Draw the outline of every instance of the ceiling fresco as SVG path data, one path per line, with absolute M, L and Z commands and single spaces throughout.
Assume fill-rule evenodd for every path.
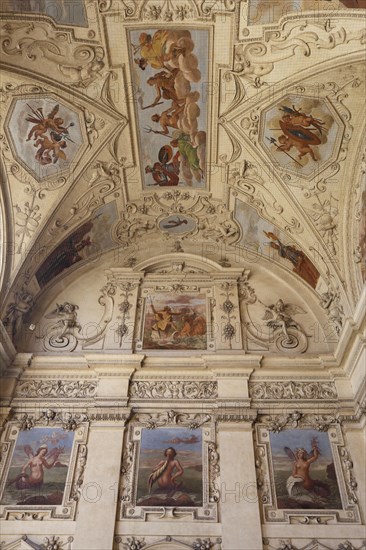
M 57 102 L 52 97 L 47 97 L 40 99 L 19 99 L 15 100 L 10 110 L 6 128 L 15 151 L 15 157 L 39 182 L 56 174 L 61 175 L 64 171 L 69 172 L 71 167 L 84 143 L 79 117 L 77 112 Z
M 130 31 L 129 42 L 132 54 L 133 80 L 133 89 L 139 129 L 140 150 L 143 152 L 141 160 L 145 187 L 155 186 L 170 187 L 175 186 L 204 187 L 206 167 L 207 102 L 203 92 L 208 81 L 209 30 L 188 31 L 188 29 L 180 30 L 147 29 L 143 32 L 137 31 Z
M 107 325 L 112 319 L 121 328 L 116 341 L 102 332 L 88 340 L 76 335 L 70 348 L 81 346 L 117 346 L 131 311 L 122 307 L 131 292 L 137 301 L 137 287 L 127 288 L 105 278 L 116 269 L 128 270 L 133 280 L 143 280 L 153 258 L 169 257 L 170 267 L 161 268 L 184 287 L 184 280 L 208 268 L 217 275 L 222 270 L 250 270 L 250 286 L 235 312 L 220 310 L 228 327 L 232 315 L 254 316 L 264 331 L 278 324 L 280 314 L 287 317 L 302 335 L 294 348 L 300 353 L 319 353 L 335 348 L 346 321 L 354 312 L 365 280 L 365 193 L 361 175 L 365 173 L 364 125 L 365 39 L 362 2 L 313 0 L 279 3 L 232 1 L 94 0 L 59 3 L 59 10 L 53 14 L 49 0 L 9 1 L 3 3 L 0 50 L 4 81 L 0 91 L 2 160 L 1 215 L 3 226 L 1 317 L 16 342 L 22 321 L 33 325 L 60 306 L 55 315 L 69 329 L 76 320 L 101 315 Z M 175 307 L 168 282 L 156 297 L 156 308 L 174 307 L 169 323 L 176 326 L 166 344 L 154 330 L 152 308 L 139 311 L 138 349 L 183 349 L 190 336 L 193 349 L 210 349 L 211 339 L 204 337 L 203 322 L 210 323 L 211 298 L 206 287 L 188 287 L 186 304 Z M 236 340 L 228 328 L 222 349 L 237 349 L 250 340 L 246 349 L 292 353 L 289 334 L 274 344 L 255 334 L 243 334 Z M 76 301 L 86 287 L 77 281 L 93 271 L 103 281 L 93 288 L 93 307 Z M 310 326 L 330 320 L 334 329 L 330 340 L 316 344 Z M 189 334 L 189 318 L 203 318 L 197 325 L 202 334 Z M 36 338 L 29 338 L 30 345 L 44 350 Z M 222 289 L 222 304 L 231 300 Z M 68 316 L 66 304 L 75 306 Z
M 274 164 L 279 164 L 286 170 L 299 176 L 313 179 L 319 173 L 330 163 L 337 158 L 342 139 L 344 127 L 341 120 L 335 119 L 335 115 L 324 101 L 311 98 L 290 95 L 283 98 L 280 103 L 263 111 L 261 124 L 260 135 L 261 144 Z

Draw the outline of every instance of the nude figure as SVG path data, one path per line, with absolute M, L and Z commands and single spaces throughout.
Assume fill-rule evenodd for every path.
M 53 449 L 50 454 L 52 457 L 52 461 L 48 462 L 45 457 L 48 453 L 48 447 L 45 445 L 41 445 L 34 455 L 30 446 L 25 446 L 25 450 L 29 456 L 29 460 L 24 465 L 20 474 L 14 479 L 7 484 L 11 485 L 15 483 L 16 488 L 20 490 L 38 488 L 42 486 L 44 481 L 44 468 L 51 469 L 55 464 L 58 459 L 62 449 Z M 30 471 L 29 475 L 27 471 L 28 467 Z
M 318 458 L 320 454 L 316 437 L 311 441 L 312 451 L 309 455 L 304 448 L 298 448 L 294 453 L 286 447 L 285 450 L 289 456 L 293 458 L 293 463 L 292 474 L 288 479 L 286 484 L 289 496 L 296 496 L 296 487 L 300 486 L 304 489 L 312 492 L 320 496 L 325 497 L 329 496 L 330 492 L 329 485 L 319 480 L 311 478 L 310 473 L 310 467 Z
M 177 483 L 176 479 L 184 474 L 184 471 L 179 461 L 175 458 L 177 453 L 173 447 L 169 447 L 163 452 L 166 459 L 159 462 L 154 468 L 148 479 L 149 489 L 150 493 L 154 484 L 156 481 L 160 489 L 176 491 L 180 486 L 181 482 Z

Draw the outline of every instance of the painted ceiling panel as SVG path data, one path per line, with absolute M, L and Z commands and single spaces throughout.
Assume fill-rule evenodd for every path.
M 259 289 L 266 276 L 276 290 L 272 299 L 266 291 L 249 313 L 262 322 L 261 302 L 281 308 L 277 300 L 291 288 L 294 296 L 311 295 L 312 310 L 303 333 L 310 332 L 311 319 L 332 319 L 338 339 L 346 316 L 352 314 L 360 294 L 365 273 L 364 223 L 362 213 L 365 191 L 361 180 L 364 160 L 364 29 L 361 2 L 332 2 L 332 13 L 326 1 L 287 2 L 286 13 L 261 2 L 197 2 L 92 0 L 75 4 L 73 13 L 67 1 L 60 2 L 61 13 L 51 13 L 49 1 L 26 2 L 22 11 L 17 1 L 4 2 L 1 47 L 4 83 L 0 91 L 4 178 L 2 182 L 3 216 L 8 239 L 3 254 L 2 316 L 14 337 L 23 316 L 39 323 L 58 294 L 65 303 L 73 303 L 64 286 L 91 269 L 130 269 L 163 254 L 197 256 L 227 269 L 250 269 Z M 306 349 L 317 354 L 335 346 L 333 341 L 322 348 L 311 343 Z

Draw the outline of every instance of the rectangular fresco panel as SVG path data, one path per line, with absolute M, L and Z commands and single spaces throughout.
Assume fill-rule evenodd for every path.
M 203 506 L 203 491 L 202 472 L 203 468 L 202 449 L 202 429 L 193 430 L 186 428 L 165 428 L 150 430 L 142 428 L 139 462 L 137 477 L 137 491 L 136 502 L 137 506 L 184 507 Z
M 182 294 L 178 295 L 174 293 L 164 292 L 157 292 L 147 298 L 145 314 L 143 345 L 143 349 L 172 349 L 174 350 L 207 349 L 206 297 L 204 294 Z
M 33 428 L 32 430 L 19 432 L 3 488 L 0 504 L 5 505 L 58 505 L 62 504 L 71 453 L 74 439 L 74 432 L 67 432 L 60 428 Z
M 278 509 L 318 509 L 341 510 L 342 505 L 332 452 L 328 433 L 309 429 L 295 429 L 293 430 L 285 430 L 279 433 L 270 432 L 270 443 L 276 496 Z
M 117 218 L 117 208 L 115 202 L 111 202 L 97 209 L 94 213 L 92 219 L 82 225 L 62 242 L 46 259 L 36 273 L 37 280 L 41 288 L 45 286 L 55 277 L 71 267 L 76 263 L 86 259 L 91 259 L 96 258 L 101 254 L 112 248 L 116 245 L 111 236 L 110 231 L 112 226 Z
M 133 95 L 135 103 L 138 126 L 142 178 L 147 188 L 154 186 L 186 186 L 198 188 L 205 186 L 206 170 L 207 96 L 208 70 L 209 31 L 205 30 L 162 29 L 150 28 L 143 31 L 139 30 L 131 31 L 129 36 L 131 57 Z

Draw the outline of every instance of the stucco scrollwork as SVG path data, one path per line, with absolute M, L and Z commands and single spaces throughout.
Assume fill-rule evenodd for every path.
M 213 381 L 184 381 L 171 381 L 159 380 L 157 381 L 132 381 L 130 385 L 130 397 L 140 399 L 211 399 L 217 397 L 217 382 Z
M 249 80 L 254 82 L 255 87 L 259 88 L 267 84 L 260 79 L 274 70 L 275 64 L 296 55 L 311 56 L 313 50 L 331 50 L 341 45 L 354 41 L 364 43 L 366 35 L 364 29 L 353 30 L 349 28 L 329 26 L 325 25 L 322 29 L 319 25 L 304 24 L 304 22 L 287 20 L 278 31 L 265 31 L 263 41 L 259 41 L 247 43 L 243 42 L 237 45 L 235 52 L 235 58 L 234 71 Z
M 15 397 L 22 398 L 43 398 L 47 397 L 68 398 L 89 398 L 95 396 L 97 389 L 99 383 L 95 380 L 68 380 L 70 381 L 57 379 L 49 380 L 38 380 L 32 379 L 30 380 L 23 380 L 18 383 L 15 394 Z
M 33 62 L 38 62 L 42 58 L 42 66 L 51 71 L 55 69 L 61 73 L 60 78 L 68 84 L 79 87 L 86 87 L 97 78 L 101 76 L 105 64 L 104 59 L 105 53 L 103 48 L 99 45 L 74 43 L 67 32 L 57 32 L 48 23 L 30 23 L 26 36 L 23 29 L 15 23 L 9 23 L 1 30 L 1 49 L 6 56 L 17 56 L 17 64 L 26 66 Z
M 71 206 L 68 217 L 64 219 L 57 218 L 53 224 L 48 230 L 49 235 L 55 236 L 63 230 L 67 229 L 76 217 L 82 219 L 104 203 L 104 198 L 112 192 L 121 182 L 121 170 L 122 166 L 113 161 L 109 162 L 99 160 L 88 167 L 84 177 L 88 179 L 88 185 L 87 189 Z
M 269 382 L 249 382 L 249 390 L 250 396 L 254 399 L 278 399 L 282 400 L 293 399 L 337 399 L 337 393 L 335 385 L 333 382 L 299 382 L 295 381 L 285 382 L 278 382 L 273 381 Z
M 224 204 L 216 201 L 207 196 L 203 196 L 189 191 L 167 191 L 160 195 L 156 193 L 134 202 L 127 204 L 122 218 L 114 230 L 114 238 L 126 249 L 130 244 L 143 236 L 157 232 L 163 233 L 164 237 L 176 240 L 176 234 L 170 235 L 166 219 L 177 213 L 176 223 L 187 223 L 186 218 L 182 219 L 182 215 L 190 217 L 191 227 L 181 236 L 182 240 L 191 237 L 195 237 L 198 233 L 205 239 L 221 242 L 232 243 L 236 241 L 239 235 L 239 227 L 233 219 L 229 210 Z

